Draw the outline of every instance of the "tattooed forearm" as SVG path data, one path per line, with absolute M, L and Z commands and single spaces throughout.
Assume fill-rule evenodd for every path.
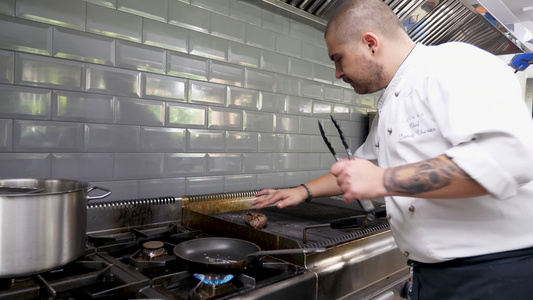
M 405 195 L 413 195 L 437 190 L 450 185 L 453 179 L 473 180 L 463 170 L 458 168 L 447 156 L 443 155 L 419 163 L 387 169 L 384 176 L 384 185 L 388 192 L 398 193 Z

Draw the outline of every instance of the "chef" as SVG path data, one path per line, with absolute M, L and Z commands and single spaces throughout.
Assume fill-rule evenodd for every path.
M 377 114 L 365 143 L 356 151 L 354 160 L 343 160 L 331 166 L 331 173 L 295 188 L 282 190 L 266 189 L 257 193 L 258 198 L 254 203 L 258 209 L 275 204 L 280 208 L 298 204 L 313 197 L 323 197 L 343 194 L 345 202 L 383 197 L 386 201 L 387 215 L 397 245 L 413 268 L 413 299 L 431 300 L 448 299 L 531 299 L 533 292 L 533 159 L 533 123 L 523 99 L 522 91 L 512 69 L 495 56 L 469 44 L 453 42 L 432 46 L 412 42 L 395 15 L 381 0 L 346 0 L 329 21 L 325 34 L 329 57 L 334 61 L 336 77 L 351 85 L 357 93 L 364 94 L 384 90 L 377 105 Z

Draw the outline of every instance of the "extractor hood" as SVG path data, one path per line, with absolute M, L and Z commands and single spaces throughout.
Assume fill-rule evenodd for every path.
M 461 41 L 475 45 L 496 55 L 526 53 L 531 51 L 504 26 L 486 12 L 476 1 L 458 0 L 383 0 L 398 17 L 413 40 L 428 45 L 435 45 L 450 41 Z M 325 29 L 328 20 L 344 0 L 242 0 L 258 5 L 267 10 L 305 23 L 321 30 Z

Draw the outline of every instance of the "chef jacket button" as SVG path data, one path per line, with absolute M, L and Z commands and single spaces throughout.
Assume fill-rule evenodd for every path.
M 395 91 L 395 96 L 398 97 L 400 93 L 400 91 Z
M 379 142 L 376 142 L 375 145 L 375 147 L 379 147 Z
M 391 218 L 392 218 L 390 214 L 387 214 L 386 217 L 387 220 L 391 220 Z
M 406 251 L 402 254 L 406 257 L 409 257 L 410 253 Z
M 392 128 L 388 128 L 387 131 L 390 135 L 392 132 Z
M 412 204 L 409 208 L 410 213 L 411 212 L 414 212 L 415 210 L 415 208 Z

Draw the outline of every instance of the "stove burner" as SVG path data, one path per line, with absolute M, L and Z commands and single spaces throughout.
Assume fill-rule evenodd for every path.
M 167 251 L 164 247 L 164 243 L 160 241 L 151 241 L 143 243 L 143 246 L 142 257 L 148 260 L 151 260 L 158 257 L 162 256 L 167 255 Z
M 230 275 L 212 274 L 200 274 L 196 273 L 195 272 L 194 277 L 198 279 L 202 282 L 209 285 L 221 285 L 227 283 L 233 279 L 235 275 L 228 274 Z

